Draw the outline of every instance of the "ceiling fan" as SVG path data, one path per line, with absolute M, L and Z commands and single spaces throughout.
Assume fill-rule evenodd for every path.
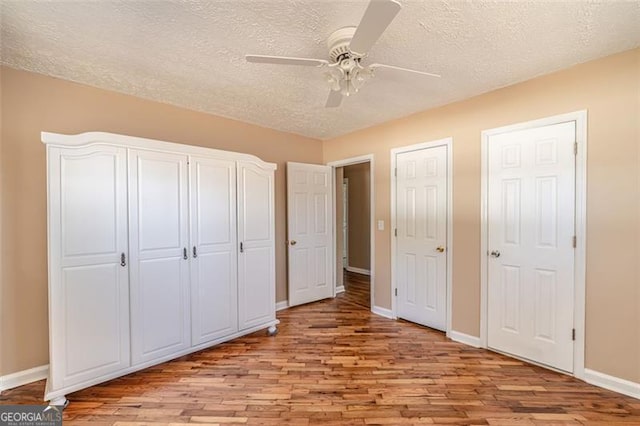
M 345 27 L 337 30 L 329 36 L 327 42 L 330 60 L 305 58 L 259 55 L 245 55 L 247 62 L 286 65 L 310 66 L 327 68 L 325 76 L 331 90 L 325 106 L 329 108 L 337 107 L 341 104 L 343 96 L 349 96 L 359 90 L 366 81 L 373 77 L 376 69 L 381 68 L 439 78 L 440 75 L 389 65 L 375 63 L 367 65 L 362 64 L 369 51 L 399 12 L 402 4 L 395 0 L 371 0 L 358 27 Z

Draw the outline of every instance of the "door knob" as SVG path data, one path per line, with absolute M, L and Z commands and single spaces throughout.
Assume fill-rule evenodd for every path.
M 445 251 L 445 247 L 444 246 L 440 246 L 436 248 L 436 252 L 437 251 L 441 253 L 443 253 Z
M 497 258 L 500 257 L 501 254 L 500 251 L 494 250 L 495 251 L 491 251 L 490 255 L 493 257 Z
M 293 240 L 291 240 L 290 243 L 292 246 L 297 244 L 297 241 Z

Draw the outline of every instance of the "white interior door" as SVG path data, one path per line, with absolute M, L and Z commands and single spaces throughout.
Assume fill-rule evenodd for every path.
M 274 190 L 273 171 L 264 169 L 252 163 L 246 163 L 240 162 L 238 166 L 238 227 L 239 251 L 238 258 L 239 326 L 241 330 L 262 324 L 275 318 L 275 267 Z
M 302 304 L 333 297 L 331 252 L 333 246 L 332 227 L 333 214 L 331 198 L 331 167 L 327 166 L 288 162 L 287 168 L 288 235 L 289 299 L 289 306 Z
M 191 199 L 191 295 L 192 329 L 192 345 L 198 345 L 233 333 L 238 330 L 237 293 L 237 240 L 236 217 L 236 161 L 191 157 L 190 164 Z
M 51 290 L 52 376 L 55 388 L 69 386 L 122 369 L 130 365 L 129 352 L 129 287 L 127 263 L 128 252 L 127 227 L 126 149 L 107 146 L 93 146 L 88 148 L 68 149 L 51 149 L 49 153 L 50 241 L 60 241 L 59 247 L 50 247 L 52 282 Z
M 129 150 L 129 192 L 131 265 L 130 263 L 131 293 L 132 356 L 134 365 L 175 353 L 190 346 L 188 234 L 188 193 L 187 156 L 160 152 Z
M 489 347 L 571 372 L 573 368 L 574 256 L 575 157 L 574 152 L 575 122 L 559 124 L 491 136 L 488 142 L 488 251 L 488 343 Z
M 438 146 L 397 154 L 396 161 L 397 169 L 396 192 L 396 222 L 397 232 L 396 245 L 397 316 L 442 331 L 446 330 L 447 270 L 446 244 L 447 240 L 447 187 L 448 183 L 447 158 L 447 146 Z

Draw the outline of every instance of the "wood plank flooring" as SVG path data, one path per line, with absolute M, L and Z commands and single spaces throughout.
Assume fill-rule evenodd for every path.
M 340 297 L 285 310 L 277 313 L 282 322 L 278 336 L 270 337 L 261 332 L 69 395 L 71 403 L 65 411 L 65 424 L 110 424 L 187 423 L 284 425 L 443 424 L 468 425 L 640 425 L 640 401 L 589 385 L 572 378 L 484 350 L 473 348 L 447 340 L 443 334 L 407 322 L 390 320 L 373 315 L 369 311 Z M 41 403 L 44 381 L 1 393 L 0 403 Z
M 345 270 L 343 283 L 344 281 L 345 292 L 340 294 L 339 297 L 343 298 L 347 301 L 369 309 L 370 307 L 370 277 L 366 275 L 350 272 Z

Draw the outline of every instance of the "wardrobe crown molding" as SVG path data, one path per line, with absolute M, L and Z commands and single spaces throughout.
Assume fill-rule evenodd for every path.
M 252 163 L 266 170 L 277 170 L 277 164 L 266 162 L 256 156 L 250 154 L 233 152 L 212 148 L 191 145 L 145 138 L 112 133 L 95 131 L 70 135 L 43 131 L 41 134 L 41 142 L 46 145 L 65 147 L 83 147 L 104 144 L 109 145 L 113 144 L 118 145 L 125 146 L 129 148 L 148 149 L 156 151 L 160 150 L 170 152 L 179 152 L 191 155 L 200 155 L 224 159 L 240 160 Z

